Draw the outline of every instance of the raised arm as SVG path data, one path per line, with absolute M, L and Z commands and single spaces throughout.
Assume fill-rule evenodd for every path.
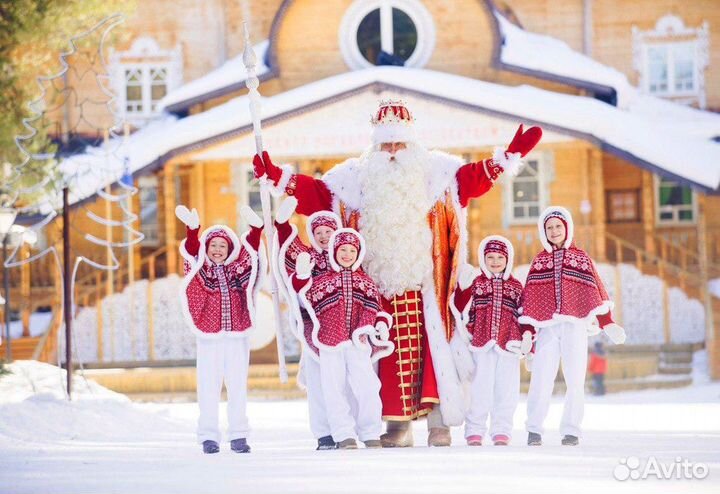
M 474 281 L 477 275 L 476 271 L 468 264 L 463 264 L 460 268 L 458 277 L 458 281 L 455 289 L 452 302 L 459 313 L 463 312 L 472 298 L 472 289 Z
M 200 226 L 199 215 L 195 207 L 191 212 L 185 205 L 178 205 L 175 210 L 176 215 L 186 226 L 186 232 L 185 249 L 187 253 L 193 256 L 197 256 L 200 248 L 199 237 L 199 232 Z
M 298 255 L 296 263 L 296 271 L 291 276 L 292 287 L 298 293 L 307 286 L 312 284 L 312 275 L 311 277 L 313 263 L 309 254 L 305 253 L 302 253 Z
M 263 224 L 262 219 L 248 206 L 246 205 L 241 208 L 241 214 L 250 227 L 250 230 L 246 238 L 247 242 L 254 251 L 258 251 L 260 243 Z
M 523 133 L 523 124 L 521 124 L 507 149 L 497 148 L 494 153 L 493 157 L 479 162 L 466 164 L 459 169 L 456 176 L 461 207 L 465 207 L 472 198 L 479 197 L 489 190 L 500 175 L 504 172 L 508 172 L 516 176 L 521 166 L 520 158 L 524 157 L 539 141 L 542 136 L 542 129 L 538 127 L 532 127 Z
M 288 165 L 280 167 L 273 164 L 267 152 L 263 152 L 262 159 L 258 154 L 254 157 L 253 162 L 255 178 L 260 178 L 266 174 L 272 186 L 270 191 L 276 196 L 288 195 L 296 198 L 298 202 L 296 210 L 299 214 L 308 215 L 321 210 L 332 210 L 332 194 L 323 181 L 306 175 L 294 173 L 293 168 Z

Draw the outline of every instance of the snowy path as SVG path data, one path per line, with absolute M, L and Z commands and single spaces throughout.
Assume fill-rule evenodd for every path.
M 195 404 L 138 404 L 104 390 L 68 403 L 49 393 L 12 397 L 0 378 L 0 493 L 206 493 L 331 492 L 346 493 L 547 492 L 694 492 L 717 492 L 720 488 L 720 382 L 677 390 L 634 392 L 587 400 L 584 443 L 578 448 L 560 447 L 556 428 L 562 409 L 557 398 L 552 406 L 543 448 L 527 448 L 521 425 L 525 415 L 524 398 L 514 419 L 517 427 L 514 444 L 506 448 L 490 447 L 466 448 L 460 427 L 453 430 L 454 447 L 433 449 L 423 448 L 425 423 L 415 423 L 417 448 L 402 450 L 313 451 L 314 443 L 308 431 L 305 401 L 251 401 L 249 412 L 254 431 L 251 437 L 252 455 L 233 455 L 224 443 L 220 455 L 203 456 L 193 436 L 197 413 Z M 642 465 L 651 454 L 666 465 L 673 465 L 677 456 L 708 465 L 710 474 L 704 480 L 614 480 L 613 471 L 621 459 L 632 455 L 640 458 Z

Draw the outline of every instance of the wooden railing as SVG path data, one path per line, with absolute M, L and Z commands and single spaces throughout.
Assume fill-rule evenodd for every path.
M 110 272 L 95 269 L 78 280 L 75 286 L 75 308 L 97 306 L 98 314 L 102 314 L 102 300 L 109 293 L 122 291 L 132 278 L 127 266 L 118 270 Z M 56 309 L 50 328 L 41 339 L 32 357 L 45 362 L 54 361 L 57 348 L 57 336 L 64 322 L 61 317 L 61 311 Z M 167 251 L 167 247 L 162 247 L 142 259 L 137 269 L 140 275 L 139 279 L 147 279 L 151 282 L 157 278 L 165 276 L 167 272 L 162 261 Z M 151 287 L 148 292 L 148 304 L 152 305 L 152 292 Z M 53 306 L 59 308 L 59 295 L 54 295 L 58 300 Z M 102 325 L 102 318 L 98 317 L 99 332 Z M 149 335 L 152 335 L 152 319 L 150 319 Z M 55 286 L 60 287 L 62 283 L 58 280 Z M 158 270 L 158 265 L 163 266 Z M 52 272 L 57 272 L 56 267 Z

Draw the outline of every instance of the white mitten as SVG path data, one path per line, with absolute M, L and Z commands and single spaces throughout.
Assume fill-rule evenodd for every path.
M 506 343 L 506 349 L 507 351 L 517 355 L 517 356 L 521 356 L 522 354 L 521 352 L 522 344 L 520 341 L 516 340 L 511 340 Z
M 377 330 L 378 338 L 381 340 L 388 341 L 389 339 L 389 328 L 386 322 L 382 321 L 379 321 L 375 326 L 376 332 Z
M 589 324 L 586 328 L 586 329 L 588 336 L 592 336 L 597 335 L 600 331 L 601 330 L 597 322 L 596 322 Z
M 303 252 L 297 255 L 295 266 L 297 278 L 303 280 L 308 279 L 311 275 L 312 269 L 315 263 L 311 260 L 311 256 L 307 252 Z
M 476 277 L 476 271 L 471 265 L 467 264 L 462 264 L 459 270 L 458 281 L 459 289 L 464 290 L 471 286 Z
M 263 226 L 263 220 L 248 206 L 246 205 L 241 208 L 241 213 L 243 217 L 248 224 L 253 227 L 259 228 Z
M 275 219 L 278 224 L 287 223 L 295 211 L 298 203 L 297 198 L 290 196 L 283 201 L 278 208 Z
M 611 323 L 603 328 L 604 331 L 613 343 L 618 344 L 623 344 L 626 339 L 626 335 L 625 331 L 622 327 L 615 323 Z
M 530 353 L 526 355 L 525 362 L 525 367 L 526 371 L 531 372 L 532 372 L 532 365 L 534 357 L 534 353 Z
M 520 348 L 521 353 L 525 355 L 529 354 L 532 348 L 532 333 L 529 331 L 525 331 L 522 336 L 522 340 Z
M 194 207 L 191 212 L 187 207 L 183 205 L 178 205 L 175 209 L 175 213 L 178 219 L 183 222 L 186 226 L 192 230 L 197 229 L 200 225 L 200 221 L 198 212 Z

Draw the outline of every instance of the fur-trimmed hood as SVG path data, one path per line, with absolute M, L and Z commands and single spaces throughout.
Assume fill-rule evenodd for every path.
M 553 247 L 548 240 L 545 233 L 545 223 L 550 215 L 555 215 L 561 217 L 565 222 L 567 226 L 566 239 L 562 247 L 568 249 L 572 245 L 574 238 L 574 224 L 571 213 L 566 208 L 559 206 L 550 206 L 543 211 L 538 220 L 538 226 L 539 238 L 545 250 L 550 253 L 553 251 Z
M 344 234 L 349 234 L 357 237 L 360 246 L 358 250 L 358 255 L 356 260 L 350 268 L 352 271 L 356 271 L 364 259 L 366 251 L 365 242 L 364 238 L 355 230 L 351 228 L 340 228 L 334 232 L 330 238 L 328 246 L 329 264 L 334 271 L 339 272 L 344 268 L 339 265 L 335 257 L 335 250 L 339 235 Z
M 322 247 L 315 241 L 312 225 L 314 221 L 318 218 L 322 217 L 326 217 L 335 221 L 336 225 L 336 229 L 342 227 L 342 222 L 338 215 L 330 211 L 318 211 L 308 216 L 306 223 L 306 232 L 308 236 L 309 241 L 312 247 L 319 253 L 323 251 Z
M 240 253 L 242 246 L 238 236 L 232 229 L 224 225 L 213 225 L 203 231 L 199 238 L 200 248 L 198 254 L 198 261 L 202 263 L 211 262 L 207 255 L 207 247 L 206 245 L 208 237 L 215 232 L 221 232 L 231 240 L 232 244 L 232 249 L 229 251 L 228 256 L 220 265 L 228 265 L 237 259 Z
M 498 235 L 491 235 L 484 238 L 480 243 L 478 250 L 478 259 L 480 268 L 484 275 L 491 279 L 494 275 L 488 268 L 485 262 L 484 253 L 485 248 L 490 241 L 495 241 L 502 242 L 506 246 L 508 254 L 507 255 L 507 264 L 502 276 L 503 280 L 508 280 L 511 276 L 514 265 L 514 249 L 512 243 L 505 237 Z

